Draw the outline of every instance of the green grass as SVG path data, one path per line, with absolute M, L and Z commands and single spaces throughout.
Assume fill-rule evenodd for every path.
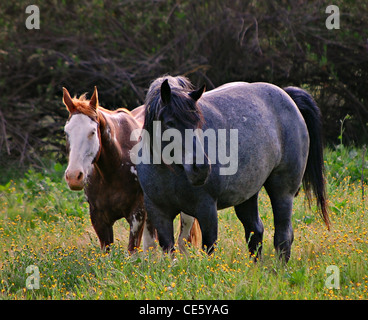
M 314 212 L 316 208 L 308 209 L 302 193 L 295 199 L 293 221 L 295 237 L 290 261 L 286 266 L 277 259 L 273 246 L 273 220 L 270 202 L 265 192 L 260 193 L 260 212 L 265 228 L 263 260 L 256 263 L 248 256 L 243 229 L 232 208 L 219 211 L 219 240 L 214 254 L 209 257 L 198 249 L 188 247 L 186 255 L 177 253 L 174 259 L 157 249 L 145 253 L 141 251 L 130 256 L 127 252 L 128 224 L 122 220 L 114 224 L 115 242 L 109 254 L 101 252 L 98 241 L 89 220 L 88 209 L 83 193 L 70 192 L 62 178 L 65 167 L 57 163 L 43 172 L 30 170 L 24 176 L 0 186 L 0 299 L 252 299 L 368 299 L 368 218 L 362 198 L 361 181 L 362 150 L 340 147 L 335 150 L 326 150 L 326 163 L 332 227 L 329 232 Z M 324 285 L 327 278 L 326 268 L 331 265 L 337 266 L 340 273 L 340 289 L 329 289 Z M 27 266 L 38 266 L 40 274 L 40 289 L 26 289 Z

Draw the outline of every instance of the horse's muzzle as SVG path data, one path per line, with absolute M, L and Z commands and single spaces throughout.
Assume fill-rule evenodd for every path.
M 198 164 L 184 165 L 184 169 L 188 179 L 190 183 L 194 186 L 201 186 L 205 184 L 209 176 L 211 170 L 211 166 L 208 162 L 204 164 Z
M 65 173 L 65 179 L 70 189 L 74 191 L 79 191 L 83 189 L 84 187 L 84 176 L 83 172 L 78 170 L 74 171 L 71 171 L 71 173 L 68 169 Z

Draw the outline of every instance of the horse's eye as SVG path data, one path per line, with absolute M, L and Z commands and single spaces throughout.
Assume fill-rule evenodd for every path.
M 170 120 L 165 123 L 166 127 L 171 128 L 175 127 L 175 125 L 174 121 Z

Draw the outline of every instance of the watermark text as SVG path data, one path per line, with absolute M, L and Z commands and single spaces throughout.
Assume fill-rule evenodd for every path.
M 26 14 L 30 14 L 29 15 L 26 19 L 25 24 L 26 28 L 30 30 L 35 29 L 40 29 L 40 11 L 38 6 L 36 5 L 30 5 L 26 7 L 25 12 Z

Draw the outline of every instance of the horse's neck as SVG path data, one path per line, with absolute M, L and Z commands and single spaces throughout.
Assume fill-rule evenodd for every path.
M 126 159 L 128 155 L 126 151 L 122 148 L 123 143 L 122 143 L 118 128 L 115 121 L 110 120 L 111 115 L 107 114 L 101 114 L 101 111 L 99 117 L 101 140 L 101 152 L 99 160 L 98 159 L 97 164 L 101 170 L 115 172 L 121 164 Z M 113 116 L 116 117 L 116 115 Z

